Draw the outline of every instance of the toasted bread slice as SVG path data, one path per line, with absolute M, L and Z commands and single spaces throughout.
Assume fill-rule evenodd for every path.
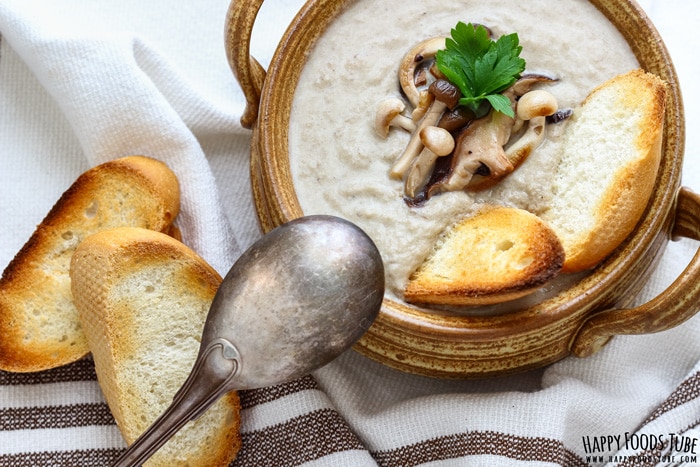
M 70 293 L 69 262 L 76 247 L 87 235 L 106 229 L 119 226 L 134 226 L 169 232 L 173 229 L 172 223 L 179 211 L 179 188 L 176 176 L 162 162 L 142 156 L 132 156 L 101 164 L 82 174 L 60 198 L 5 270 L 0 281 L 0 370 L 23 372 L 38 371 L 63 365 L 82 358 L 89 352 Z
M 555 176 L 552 206 L 542 216 L 553 228 L 561 240 L 566 252 L 566 261 L 562 270 L 569 272 L 581 271 L 595 266 L 612 252 L 633 230 L 644 211 L 653 190 L 660 161 L 664 118 L 666 87 L 662 79 L 638 69 L 607 81 L 593 91 L 575 112 L 566 129 L 562 157 Z
M 437 244 L 431 254 L 411 277 L 404 291 L 405 301 L 413 303 L 455 305 L 486 305 L 519 298 L 535 291 L 559 272 L 564 260 L 564 251 L 557 237 L 549 227 L 535 215 L 520 209 L 494 206 L 486 208 L 454 225 Z
M 126 227 L 101 232 L 86 238 L 76 250 L 70 268 L 73 295 L 94 361 L 98 380 L 109 406 L 126 441 L 130 444 L 168 407 L 194 365 L 205 320 L 221 278 L 205 261 L 182 243 L 166 235 L 150 230 Z M 236 392 L 230 392 L 198 419 L 188 424 L 161 448 L 146 464 L 153 466 L 226 466 L 233 460 L 240 446 L 239 420 L 239 400 Z

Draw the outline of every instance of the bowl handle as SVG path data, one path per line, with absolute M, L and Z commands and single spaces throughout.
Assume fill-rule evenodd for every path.
M 257 119 L 261 93 L 266 74 L 265 70 L 255 58 L 250 55 L 250 41 L 255 20 L 264 0 L 231 0 L 227 13 L 225 27 L 225 45 L 227 60 L 244 94 L 247 104 L 240 121 L 243 127 L 250 129 Z
M 613 335 L 648 334 L 666 330 L 682 323 L 694 315 L 700 308 L 700 250 L 698 250 L 684 271 L 667 289 L 647 303 L 635 308 L 605 310 L 590 317 L 582 326 L 572 346 L 572 354 L 581 357 L 587 357 L 598 351 Z M 674 239 L 685 237 L 700 241 L 700 195 L 684 187 L 679 190 L 677 201 L 675 222 L 672 233 Z

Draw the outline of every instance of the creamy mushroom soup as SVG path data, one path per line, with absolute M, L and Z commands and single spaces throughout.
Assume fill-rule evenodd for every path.
M 557 83 L 541 86 L 557 97 L 559 108 L 575 108 L 593 88 L 614 76 L 638 67 L 638 63 L 622 36 L 594 6 L 584 0 L 489 0 L 381 0 L 361 0 L 354 3 L 333 22 L 309 56 L 296 91 L 290 121 L 289 150 L 292 175 L 300 204 L 305 214 L 334 214 L 355 222 L 374 239 L 385 261 L 388 298 L 400 299 L 408 278 L 429 253 L 442 232 L 457 220 L 473 213 L 483 202 L 518 207 L 537 214 L 546 209 L 551 197 L 551 180 L 557 161 L 558 137 L 566 122 L 547 125 L 547 139 L 520 167 L 494 187 L 478 193 L 448 192 L 433 197 L 421 207 L 411 207 L 404 201 L 403 182 L 389 177 L 390 168 L 407 143 L 410 134 L 402 131 L 391 131 L 386 139 L 379 136 L 373 126 L 378 104 L 390 97 L 401 97 L 396 73 L 402 58 L 416 43 L 433 36 L 447 36 L 458 21 L 477 23 L 490 27 L 495 37 L 517 31 L 523 49 L 521 55 L 527 62 L 526 72 L 547 74 L 558 79 Z

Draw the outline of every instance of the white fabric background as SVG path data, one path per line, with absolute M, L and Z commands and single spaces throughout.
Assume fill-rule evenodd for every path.
M 142 153 L 166 160 L 177 173 L 183 188 L 183 210 L 179 221 L 184 239 L 223 274 L 239 253 L 259 236 L 251 200 L 247 160 L 250 135 L 238 122 L 245 102 L 226 62 L 223 46 L 223 21 L 228 4 L 226 0 L 183 1 L 179 0 L 60 0 L 56 1 L 0 0 L 0 266 L 5 267 L 58 197 L 81 172 L 98 163 L 124 155 Z M 475 430 L 495 430 L 525 436 L 541 436 L 560 440 L 570 449 L 583 456 L 582 436 L 635 432 L 652 411 L 667 398 L 682 380 L 700 370 L 700 318 L 695 318 L 675 329 L 656 335 L 617 338 L 600 353 L 585 360 L 569 358 L 546 369 L 519 376 L 485 381 L 440 381 L 394 372 L 351 352 L 314 374 L 329 402 L 344 417 L 370 451 L 387 451 L 439 435 Z M 675 61 L 686 104 L 687 146 L 682 184 L 700 191 L 700 129 L 699 95 L 700 3 L 693 0 L 645 0 L 640 2 L 660 31 Z M 262 10 L 254 32 L 253 54 L 266 66 L 290 16 L 298 10 L 300 0 L 268 0 Z M 638 299 L 640 304 L 659 293 L 675 278 L 695 252 L 698 243 L 684 240 L 670 244 L 655 274 Z M 245 422 L 244 431 L 271 425 L 305 409 L 287 400 L 259 410 Z M 19 388 L 0 391 L 0 405 L 42 404 L 52 398 L 71 398 L 80 389 L 73 385 L 58 394 L 28 394 Z M 103 440 L 87 439 L 76 432 L 67 439 L 35 434 L 43 443 L 121 446 L 118 433 L 106 427 Z M 683 429 L 700 419 L 700 404 L 693 402 L 656 429 L 666 432 Z M 25 449 L 32 441 L 21 434 L 0 432 L 0 452 Z M 317 460 L 313 465 L 373 465 L 369 456 L 354 457 L 352 464 L 341 454 Z M 473 457 L 472 465 L 510 465 L 506 461 Z M 100 399 L 94 388 L 85 387 L 81 397 Z M 458 460 L 439 462 L 440 466 L 465 465 Z

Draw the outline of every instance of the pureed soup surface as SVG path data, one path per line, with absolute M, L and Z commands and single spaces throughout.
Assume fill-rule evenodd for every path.
M 478 193 L 450 192 L 437 195 L 420 207 L 410 207 L 403 201 L 403 183 L 388 176 L 390 168 L 409 140 L 411 134 L 394 128 L 385 140 L 374 130 L 374 118 L 379 103 L 391 97 L 401 97 L 397 74 L 400 61 L 414 45 L 430 37 L 447 36 L 458 21 L 486 25 L 496 37 L 517 31 L 523 49 L 521 55 L 527 62 L 526 73 L 540 73 L 557 78 L 559 82 L 539 86 L 556 96 L 560 109 L 573 108 L 579 105 L 592 89 L 614 76 L 639 67 L 638 62 L 619 32 L 592 4 L 582 0 L 489 0 L 359 0 L 348 7 L 330 26 L 309 55 L 295 93 L 289 127 L 289 153 L 292 175 L 299 202 L 305 214 L 330 214 L 343 217 L 357 224 L 375 241 L 385 262 L 387 297 L 402 300 L 404 287 L 410 275 L 426 258 L 445 229 L 486 203 L 517 207 L 538 214 L 545 210 L 551 199 L 551 184 L 561 147 L 558 136 L 567 122 L 548 125 L 546 139 L 520 167 L 493 188 Z

